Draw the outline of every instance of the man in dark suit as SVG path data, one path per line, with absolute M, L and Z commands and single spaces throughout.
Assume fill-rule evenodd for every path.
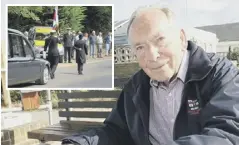
M 84 74 L 82 73 L 83 69 L 83 66 L 86 61 L 86 55 L 88 55 L 88 49 L 86 44 L 84 40 L 82 40 L 83 36 L 81 33 L 79 36 L 79 40 L 76 41 L 74 45 L 74 47 L 76 51 L 76 62 L 78 65 L 78 71 L 79 75 L 80 75 Z
M 72 28 L 67 28 L 67 32 L 68 33 L 64 34 L 63 38 L 64 46 L 64 60 L 66 63 L 67 59 L 67 55 L 68 57 L 68 63 L 71 63 L 71 55 L 73 44 L 72 45 L 73 40 L 73 36 L 70 31 L 71 29 Z
M 53 29 L 51 33 L 50 32 L 50 37 L 45 40 L 45 42 L 44 51 L 48 51 L 48 58 L 47 58 L 50 63 L 51 71 L 50 76 L 51 74 L 51 78 L 54 79 L 55 77 L 54 73 L 55 73 L 57 66 L 59 62 L 59 56 L 58 43 L 61 43 L 59 39 L 56 37 L 56 33 Z

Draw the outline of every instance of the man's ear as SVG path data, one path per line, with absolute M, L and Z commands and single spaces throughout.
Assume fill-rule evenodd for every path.
M 184 47 L 185 49 L 187 46 L 187 40 L 186 35 L 184 29 L 181 29 L 180 32 L 180 37 L 181 43 Z

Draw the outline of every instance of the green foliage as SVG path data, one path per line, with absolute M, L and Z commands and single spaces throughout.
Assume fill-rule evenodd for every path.
M 52 104 L 52 108 L 58 108 L 58 104 L 59 100 L 57 95 L 57 91 L 51 91 L 51 96 Z
M 227 58 L 230 60 L 237 60 L 239 63 L 239 48 L 237 47 L 233 49 L 233 50 L 232 52 L 231 48 L 230 46 L 227 54 Z
M 39 93 L 40 101 L 40 105 L 43 105 L 47 103 L 47 91 L 40 91 Z
M 112 7 L 108 6 L 89 6 L 91 7 L 87 7 L 86 15 L 87 15 L 86 19 L 84 25 L 85 23 L 85 31 L 88 32 L 92 32 L 90 31 L 94 30 L 98 33 L 99 31 L 103 32 L 104 35 L 108 33 L 106 32 L 112 31 Z
M 82 25 L 82 21 L 85 19 L 86 15 L 84 13 L 86 9 L 86 7 L 72 6 L 65 7 L 63 6 L 61 7 L 59 7 L 59 19 L 60 31 L 63 33 L 65 33 L 66 29 L 67 28 L 69 27 L 73 29 L 71 30 L 80 31 L 85 27 Z
M 15 91 L 10 91 L 10 95 L 12 103 L 17 103 L 21 102 L 21 92 L 16 90 L 17 91 L 13 90 Z
M 12 14 L 17 16 L 19 17 L 26 18 L 34 20 L 40 20 L 39 15 L 37 14 L 42 13 L 42 9 L 43 10 L 41 6 L 34 6 L 30 7 L 22 6 L 9 6 L 8 9 L 8 14 Z
M 94 29 L 97 33 L 100 31 L 104 34 L 112 30 L 112 7 L 108 6 L 59 6 L 58 9 L 59 23 L 60 33 L 65 33 L 67 27 L 69 27 L 76 31 L 82 31 L 89 32 Z M 54 6 L 8 6 L 8 27 L 22 31 L 22 32 L 26 30 L 28 31 L 31 26 L 52 26 L 53 12 Z
M 67 91 L 63 90 L 53 90 L 55 91 L 51 91 L 51 95 L 52 107 L 54 108 L 58 108 L 58 104 L 59 100 L 57 94 L 60 93 L 64 93 Z M 39 93 L 40 97 L 40 101 L 41 105 L 47 104 L 47 91 L 42 91 Z
M 238 60 L 239 54 L 239 52 L 237 51 L 233 52 L 231 54 L 231 60 Z
M 38 23 L 42 24 L 44 19 L 43 20 L 44 14 L 48 11 L 50 11 L 47 9 L 52 9 L 52 7 L 33 6 L 32 6 L 9 6 L 8 9 L 8 27 L 11 28 L 16 29 L 22 31 L 28 30 L 32 25 L 37 25 L 37 23 Z

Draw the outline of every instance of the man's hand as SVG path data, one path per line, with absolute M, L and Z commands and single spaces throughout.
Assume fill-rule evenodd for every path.
M 44 49 L 43 54 L 43 59 L 46 59 L 46 53 L 47 53 Z

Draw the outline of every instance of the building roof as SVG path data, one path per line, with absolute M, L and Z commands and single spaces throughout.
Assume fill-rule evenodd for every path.
M 119 35 L 123 35 L 127 34 L 127 30 L 128 24 L 129 19 L 124 20 L 120 21 L 119 21 L 115 23 L 115 30 L 114 34 L 115 36 Z
M 213 25 L 206 26 L 194 27 L 205 31 L 211 32 L 217 35 L 217 37 L 219 40 L 219 42 L 226 41 L 239 41 L 239 22 L 235 23 L 229 23 L 227 24 Z M 124 35 L 126 35 L 127 31 L 128 23 L 129 20 L 128 19 L 124 20 L 115 22 L 115 36 Z
M 196 28 L 207 31 L 211 32 L 216 34 L 219 40 L 219 42 L 226 41 L 239 41 L 239 22 L 235 23 L 232 23 L 217 25 L 204 26 L 200 27 L 196 27 Z

